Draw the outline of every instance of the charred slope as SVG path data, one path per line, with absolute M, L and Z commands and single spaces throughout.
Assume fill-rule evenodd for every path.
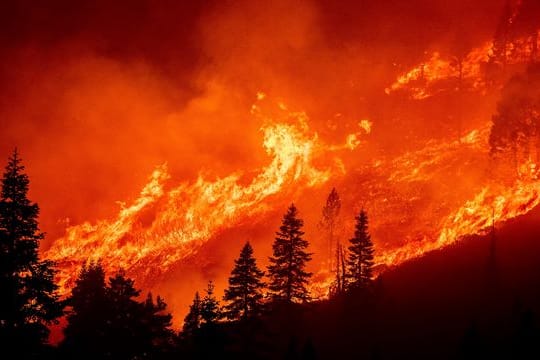
M 275 309 L 261 323 L 247 325 L 252 327 L 249 331 L 234 325 L 227 325 L 222 344 L 225 352 L 240 352 L 250 347 L 250 358 L 338 358 L 378 358 L 383 359 L 424 358 L 428 359 L 501 357 L 517 358 L 532 351 L 538 351 L 537 345 L 540 340 L 536 319 L 540 312 L 540 208 L 527 215 L 509 222 L 497 230 L 494 244 L 491 235 L 470 237 L 449 248 L 437 251 L 388 271 L 377 281 L 372 294 L 354 293 L 329 301 L 286 309 Z
M 364 294 L 354 294 L 321 305 L 321 309 L 306 317 L 306 329 L 313 338 L 313 342 L 323 358 L 331 357 L 335 354 L 349 354 L 358 352 L 365 356 L 379 356 L 385 358 L 458 358 L 505 354 L 515 357 L 539 341 L 534 314 L 540 314 L 540 208 L 527 215 L 509 222 L 495 232 L 495 241 L 491 235 L 472 237 L 460 242 L 455 246 L 431 253 L 421 258 L 404 264 L 385 273 L 377 284 L 374 297 L 369 301 Z

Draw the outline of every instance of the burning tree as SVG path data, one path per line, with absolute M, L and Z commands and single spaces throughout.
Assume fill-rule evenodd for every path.
M 305 234 L 302 230 L 303 225 L 303 220 L 298 218 L 298 211 L 294 204 L 291 204 L 286 214 L 284 215 L 280 229 L 277 233 L 273 246 L 273 256 L 269 259 L 272 265 L 268 266 L 268 271 L 270 279 L 269 289 L 274 300 L 293 302 L 297 301 L 304 302 L 309 299 L 309 293 L 306 287 L 308 281 L 312 274 L 305 271 L 306 263 L 311 260 L 311 253 L 306 252 L 309 243 L 301 237 Z
M 345 253 L 342 245 L 338 242 L 336 250 L 336 261 L 335 278 L 334 282 L 331 286 L 330 291 L 330 296 L 338 295 L 346 291 L 347 285 L 347 276 L 345 262 Z
M 1 183 L 0 206 L 0 290 L 0 341 L 4 352 L 9 353 L 13 346 L 25 344 L 24 348 L 18 347 L 18 354 L 24 357 L 21 351 L 35 353 L 46 340 L 49 333 L 47 326 L 62 314 L 63 306 L 56 293 L 57 287 L 53 281 L 55 273 L 52 261 L 40 261 L 38 255 L 39 242 L 43 239 L 44 234 L 40 232 L 37 219 L 39 214 L 39 206 L 28 199 L 29 181 L 16 149 L 7 163 Z
M 531 160 L 540 161 L 540 65 L 536 64 L 528 67 L 526 72 L 512 78 L 503 89 L 502 98 L 497 106 L 497 112 L 493 117 L 489 141 L 491 155 L 496 158 L 511 160 L 513 166 L 518 172 L 520 165 Z
M 518 2 L 507 0 L 502 13 L 494 35 L 492 52 L 489 63 L 494 64 L 504 69 L 508 64 L 519 62 L 534 62 L 538 60 L 538 32 L 540 28 L 540 6 L 537 0 L 523 0 Z
M 332 271 L 334 267 L 332 265 L 334 251 L 335 237 L 336 228 L 338 223 L 338 217 L 340 212 L 341 206 L 341 201 L 337 192 L 335 188 L 333 188 L 328 196 L 326 203 L 322 211 L 322 218 L 319 225 L 326 233 L 327 237 L 328 271 Z M 337 262 L 335 266 L 339 265 Z
M 352 288 L 364 288 L 371 284 L 373 273 L 372 275 L 373 261 L 373 246 L 370 235 L 368 231 L 368 219 L 366 211 L 362 209 L 356 218 L 356 221 L 354 237 L 350 239 L 351 246 L 349 248 L 349 254 L 347 263 L 348 267 L 348 285 Z
M 236 320 L 241 318 L 244 319 L 251 315 L 255 315 L 259 313 L 262 305 L 262 300 L 263 296 L 262 291 L 265 285 L 262 280 L 264 272 L 259 269 L 256 264 L 256 260 L 253 255 L 253 249 L 248 241 L 242 249 L 239 257 L 235 262 L 235 266 L 231 273 L 229 280 L 229 287 L 225 291 L 224 300 L 228 302 L 225 306 L 225 316 L 229 319 Z

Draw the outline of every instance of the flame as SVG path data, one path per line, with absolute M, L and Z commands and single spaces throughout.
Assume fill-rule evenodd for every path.
M 358 126 L 362 129 L 363 129 L 366 134 L 370 134 L 371 132 L 373 123 L 370 120 L 366 119 L 362 119 L 358 124 Z
M 273 195 L 286 199 L 291 184 L 309 188 L 325 183 L 330 178 L 330 172 L 317 169 L 312 164 L 313 153 L 324 150 L 324 144 L 320 143 L 316 134 L 310 135 L 306 114 L 302 112 L 286 112 L 284 117 L 288 121 L 277 122 L 265 116 L 258 105 L 253 105 L 252 114 L 266 123 L 261 129 L 263 133 L 263 146 L 272 161 L 247 185 L 241 185 L 242 173 L 236 173 L 214 181 L 207 180 L 201 176 L 193 183 L 183 183 L 169 190 L 165 190 L 169 177 L 166 164 L 156 168 L 137 199 L 129 207 L 123 207 L 114 220 L 100 221 L 95 224 L 85 223 L 67 228 L 65 236 L 55 241 L 44 256 L 59 263 L 59 285 L 65 293 L 73 283 L 80 265 L 87 261 L 100 259 L 107 272 L 123 269 L 140 282 L 166 272 L 173 265 L 195 253 L 204 243 L 223 228 L 232 226 L 272 208 L 268 203 Z M 156 214 L 150 224 L 145 224 L 141 219 L 148 210 Z M 257 97 L 260 101 L 265 98 L 264 93 L 258 93 Z M 279 108 L 285 112 L 286 106 L 282 103 L 278 103 Z
M 390 87 L 384 90 L 388 94 L 404 88 L 409 91 L 412 98 L 418 100 L 427 98 L 444 89 L 444 87 L 436 88 L 439 83 L 453 79 L 457 80 L 461 77 L 462 81 L 469 84 L 473 89 L 482 89 L 485 85 L 482 79 L 482 68 L 489 60 L 492 53 L 493 44 L 490 40 L 479 47 L 472 49 L 461 61 L 461 71 L 458 63 L 460 60 L 456 58 L 443 58 L 439 52 L 433 52 L 428 60 L 414 67 L 407 72 L 399 76 L 396 80 Z
M 516 181 L 511 187 L 507 188 L 496 186 L 483 188 L 473 199 L 468 201 L 453 213 L 443 220 L 440 226 L 442 229 L 434 242 L 426 238 L 419 242 L 411 242 L 398 249 L 380 254 L 376 259 L 379 264 L 392 265 L 398 264 L 410 259 L 421 256 L 430 251 L 439 249 L 453 244 L 466 235 L 486 234 L 494 225 L 527 213 L 537 206 L 540 202 L 540 182 L 532 182 Z
M 490 62 L 494 60 L 494 41 L 487 41 L 478 47 L 474 48 L 461 59 L 456 56 L 443 57 L 438 51 L 432 52 L 429 58 L 399 76 L 390 86 L 385 89 L 385 94 L 390 94 L 399 90 L 406 90 L 414 100 L 424 99 L 449 89 L 470 89 L 482 92 L 486 90 L 485 69 Z M 521 37 L 514 39 L 506 44 L 503 66 L 528 63 L 534 51 L 531 37 Z M 537 41 L 540 47 L 540 36 Z
M 362 142 L 361 138 L 365 135 L 370 135 L 373 123 L 369 119 L 364 119 L 358 122 L 358 127 L 362 130 L 359 132 L 351 133 L 346 136 L 345 143 L 341 147 L 342 148 L 352 150 L 356 149 Z M 338 145 L 333 149 L 336 150 L 340 148 Z
M 360 138 L 371 133 L 373 123 L 367 119 L 359 120 L 357 131 L 347 135 L 345 143 L 336 145 L 325 144 L 309 126 L 309 118 L 304 111 L 291 111 L 283 101 L 275 104 L 276 111 L 270 117 L 259 102 L 269 101 L 266 94 L 258 92 L 257 103 L 251 106 L 251 115 L 261 123 L 262 145 L 269 158 L 269 163 L 249 179 L 251 172 L 238 172 L 213 180 L 200 176 L 193 182 L 172 185 L 166 164 L 157 167 L 137 198 L 129 205 L 123 204 L 116 218 L 67 227 L 65 236 L 56 240 L 44 256 L 59 264 L 59 283 L 64 294 L 72 285 L 80 266 L 88 260 L 101 260 L 107 272 L 123 269 L 141 285 L 150 284 L 177 264 L 195 254 L 210 239 L 226 228 L 231 228 L 270 211 L 289 199 L 295 189 L 308 189 L 323 185 L 338 174 L 362 178 L 355 202 L 367 207 L 376 241 L 376 262 L 380 265 L 392 266 L 452 244 L 466 235 L 483 233 L 494 223 L 499 223 L 526 213 L 540 203 L 540 184 L 537 164 L 530 160 L 520 166 L 518 178 L 509 185 L 476 174 L 488 158 L 489 124 L 470 131 L 460 139 L 428 141 L 422 148 L 391 158 L 376 158 L 362 168 L 348 171 L 340 157 L 334 157 L 335 168 L 314 166 L 315 159 L 327 157 L 330 152 L 356 149 L 361 142 Z M 428 197 L 422 193 L 426 184 L 444 184 L 457 173 L 474 185 L 464 184 L 461 190 L 455 190 L 458 183 L 439 189 Z M 313 293 L 317 298 L 326 294 L 333 275 L 319 269 L 312 284 Z M 403 233 L 403 241 L 390 243 L 380 236 L 385 233 L 395 236 Z M 351 229 L 353 224 L 345 223 L 343 229 Z M 400 232 L 394 231 L 396 226 L 401 227 Z M 422 206 L 412 205 L 424 201 Z
M 403 227 L 404 240 L 396 245 L 382 241 L 375 236 L 375 263 L 384 269 L 424 255 L 429 252 L 453 245 L 465 236 L 488 233 L 493 227 L 519 216 L 527 213 L 540 204 L 540 184 L 537 164 L 530 160 L 520 165 L 517 178 L 511 181 L 490 178 L 481 170 L 479 176 L 471 182 L 471 197 L 459 195 L 463 192 L 450 186 L 447 193 L 444 189 L 437 189 L 438 198 L 430 199 L 431 203 L 423 213 L 410 204 L 422 200 L 421 188 L 425 184 L 442 183 L 441 179 L 447 182 L 457 172 L 466 177 L 489 161 L 488 148 L 489 124 L 472 130 L 460 139 L 446 142 L 442 141 L 428 141 L 425 147 L 387 160 L 375 159 L 370 166 L 361 170 L 378 182 L 361 184 L 364 191 L 369 193 L 370 200 L 364 202 L 370 213 L 370 226 L 373 234 L 388 233 L 395 237 L 395 231 L 389 227 L 397 225 Z M 327 297 L 334 275 L 322 269 L 315 274 L 315 280 L 310 289 L 316 298 Z M 353 229 L 353 223 L 349 222 L 345 227 L 349 229 Z M 409 211 L 411 220 L 404 220 Z

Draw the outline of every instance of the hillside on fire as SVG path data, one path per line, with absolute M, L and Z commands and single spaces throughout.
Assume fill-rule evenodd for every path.
M 538 242 L 540 198 L 540 2 L 533 0 L 396 0 L 216 1 L 84 0 L 18 1 L 0 1 L 0 183 L 0 357 L 30 359 L 170 359 L 177 358 L 318 359 L 485 358 L 538 356 L 540 296 L 540 246 Z

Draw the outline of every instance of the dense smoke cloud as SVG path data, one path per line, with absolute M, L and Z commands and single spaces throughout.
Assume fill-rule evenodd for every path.
M 31 178 L 31 198 L 39 203 L 42 209 L 41 226 L 49 235 L 44 243 L 45 248 L 63 232 L 64 226 L 114 216 L 118 209 L 116 201 L 128 201 L 136 195 L 155 166 L 167 162 L 172 175 L 171 182 L 193 181 L 202 170 L 210 178 L 261 166 L 268 161 L 262 147 L 261 125 L 248 112 L 259 90 L 279 98 L 295 109 L 305 109 L 310 116 L 310 126 L 328 143 L 342 142 L 345 135 L 357 128 L 359 119 L 369 118 L 374 124 L 372 142 L 350 157 L 346 165 L 354 169 L 373 154 L 407 145 L 395 140 L 409 135 L 403 131 L 385 133 L 381 128 L 405 129 L 416 136 L 438 136 L 442 124 L 447 121 L 434 106 L 408 115 L 399 113 L 407 104 L 385 100 L 384 89 L 403 69 L 423 58 L 424 51 L 434 49 L 451 53 L 457 46 L 472 47 L 492 36 L 504 1 L 387 0 L 383 1 L 271 1 L 83 1 L 54 0 L 49 2 L 23 1 L 2 2 L 0 6 L 0 56 L 0 153 L 6 157 L 14 146 L 19 147 Z M 227 271 L 222 263 L 214 271 Z M 217 249 L 232 254 L 234 249 Z M 252 229 L 254 238 L 261 234 Z M 194 284 L 181 285 L 191 289 Z

